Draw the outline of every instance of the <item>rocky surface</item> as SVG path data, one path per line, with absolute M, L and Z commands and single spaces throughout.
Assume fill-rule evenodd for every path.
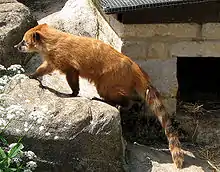
M 205 161 L 199 160 L 193 153 L 186 151 L 185 152 L 186 156 L 185 154 L 184 168 L 180 170 L 178 170 L 173 166 L 172 162 L 171 157 L 169 154 L 169 150 L 167 149 L 162 149 L 160 144 L 160 148 L 153 147 L 149 147 L 142 145 L 135 143 L 137 144 L 128 144 L 126 153 L 127 163 L 130 164 L 129 169 L 130 172 L 174 172 L 178 171 L 185 172 L 212 172 L 212 169 L 207 166 L 209 166 L 207 162 Z
M 21 3 L 22 3 L 28 7 L 31 11 L 34 17 L 38 20 L 42 19 L 42 18 L 46 17 L 51 14 L 55 13 L 61 10 L 67 1 L 68 0 L 16 0 Z
M 96 17 L 94 8 L 91 1 L 87 0 L 68 0 L 62 10 L 47 16 L 38 21 L 40 24 L 45 23 L 46 23 L 56 28 L 73 34 L 92 37 L 96 37 L 98 32 L 98 28 L 97 17 Z
M 12 78 L 14 76 L 17 74 L 21 74 L 25 72 L 23 68 L 19 65 L 11 65 L 10 67 L 6 68 L 2 65 L 0 63 L 0 92 L 1 94 L 4 90 L 5 86 Z
M 2 64 L 8 67 L 12 64 L 24 64 L 30 59 L 31 55 L 27 54 L 19 53 L 14 47 L 17 43 L 21 41 L 24 33 L 30 28 L 38 24 L 37 23 L 37 22 L 32 16 L 29 9 L 25 6 L 23 4 L 19 3 L 15 0 L 1 0 L 0 5 L 0 58 L 1 64 Z
M 0 96 L 1 122 L 1 127 L 8 123 L 9 123 L 4 133 L 12 140 L 19 137 L 24 136 L 23 143 L 31 150 L 35 152 L 40 159 L 38 163 L 39 164 L 38 171 L 53 171 L 55 170 L 68 172 L 69 171 L 101 171 L 122 171 L 123 154 L 124 146 L 121 132 L 120 115 L 117 109 L 99 101 L 93 101 L 86 98 L 79 97 L 73 98 L 60 93 L 60 97 L 49 90 L 40 88 L 38 81 L 29 79 L 24 74 L 20 74 L 14 76 L 6 86 L 4 92 Z

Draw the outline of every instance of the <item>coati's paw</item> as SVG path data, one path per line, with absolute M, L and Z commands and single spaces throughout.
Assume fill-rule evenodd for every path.
M 184 157 L 183 151 L 180 149 L 182 148 L 176 147 L 171 151 L 172 158 L 174 163 L 177 168 L 182 168 L 183 167 Z
M 29 73 L 25 75 L 27 76 L 31 79 L 37 79 L 37 78 L 34 73 Z
M 73 91 L 75 92 L 71 92 L 73 93 L 69 96 L 73 97 L 77 97 L 77 96 L 79 92 L 77 91 Z

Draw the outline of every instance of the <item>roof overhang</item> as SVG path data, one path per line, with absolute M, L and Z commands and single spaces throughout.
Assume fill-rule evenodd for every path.
M 125 24 L 137 24 L 158 23 L 190 23 L 194 22 L 196 23 L 219 22 L 220 20 L 220 0 L 93 0 L 96 5 L 100 10 L 106 14 L 115 14 L 116 18 L 121 22 Z

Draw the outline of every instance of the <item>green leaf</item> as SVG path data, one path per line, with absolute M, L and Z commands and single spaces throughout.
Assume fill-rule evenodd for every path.
M 11 159 L 9 158 L 7 158 L 7 167 L 10 167 L 11 163 Z
M 5 138 L 1 135 L 0 134 L 0 139 L 3 143 L 3 144 L 7 145 L 8 144 Z
M 3 169 L 1 170 L 5 169 L 6 165 L 5 161 L 4 160 L 0 162 L 0 169 Z M 0 172 L 1 172 L 1 171 L 0 170 Z
M 7 157 L 3 149 L 0 147 L 0 160 L 2 160 L 6 158 Z
M 9 168 L 5 171 L 8 172 L 14 172 L 18 170 L 15 168 Z
M 5 159 L 0 162 L 0 169 L 3 169 L 4 171 L 5 172 L 5 170 L 6 168 L 7 170 L 10 165 L 11 159 L 7 157 Z
M 17 143 L 16 145 L 9 150 L 8 157 L 11 158 L 12 158 L 18 155 L 19 152 L 20 154 L 21 149 L 25 148 L 24 147 L 21 143 Z

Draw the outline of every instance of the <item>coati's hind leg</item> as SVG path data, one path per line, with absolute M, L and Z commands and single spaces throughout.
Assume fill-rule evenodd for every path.
M 118 107 L 118 105 L 124 107 L 128 107 L 130 104 L 130 100 L 126 97 L 122 96 L 118 96 L 117 99 L 113 99 L 108 97 L 103 98 L 105 99 L 96 98 L 98 97 L 93 97 L 92 100 L 95 100 L 103 102 L 108 104 L 112 106 Z
M 72 96 L 74 97 L 78 95 L 79 91 L 79 72 L 77 70 L 73 69 L 69 69 L 66 73 L 66 78 L 69 85 L 72 91 Z
M 102 97 L 105 100 L 103 101 L 113 106 L 117 106 L 118 105 L 124 107 L 128 107 L 130 104 L 130 100 L 128 95 L 126 91 L 120 88 L 109 87 L 111 88 L 106 91 L 108 92 L 106 92 L 102 89 L 98 88 L 97 90 L 101 98 Z
M 119 95 L 105 97 L 104 100 L 109 104 L 113 106 L 117 106 L 118 105 L 124 107 L 128 107 L 130 104 L 130 99 L 129 101 L 128 97 L 124 96 L 119 94 Z

